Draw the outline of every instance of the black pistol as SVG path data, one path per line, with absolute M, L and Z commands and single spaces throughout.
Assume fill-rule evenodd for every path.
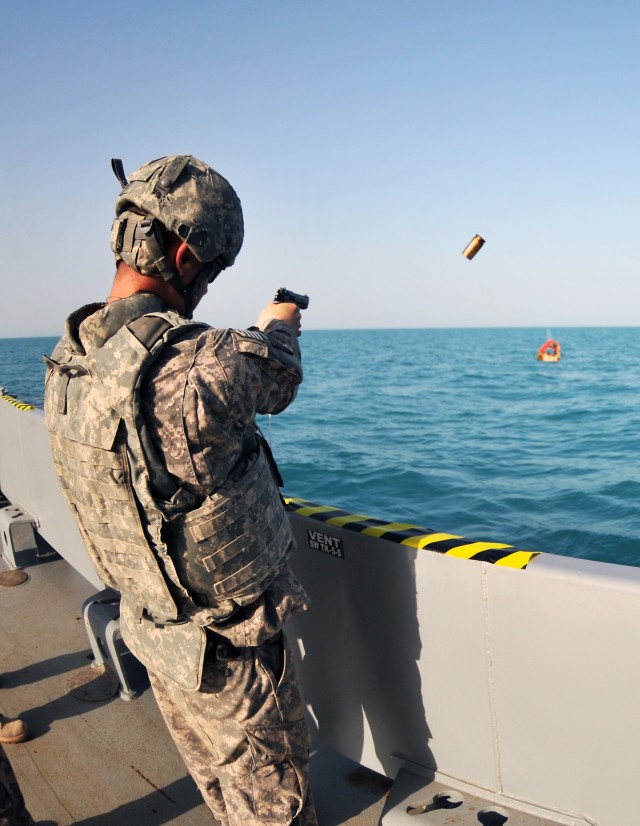
M 283 287 L 283 288 L 278 289 L 273 299 L 274 303 L 294 303 L 302 310 L 308 309 L 309 303 L 309 296 L 295 293 Z

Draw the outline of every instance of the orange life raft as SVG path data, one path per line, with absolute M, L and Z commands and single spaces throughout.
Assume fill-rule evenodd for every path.
M 559 342 L 553 339 L 548 339 L 539 349 L 537 355 L 538 360 L 546 362 L 558 362 L 560 359 L 561 348 Z

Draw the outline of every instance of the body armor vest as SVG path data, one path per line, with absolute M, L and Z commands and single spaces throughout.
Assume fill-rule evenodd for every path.
M 237 482 L 228 482 L 201 502 L 177 485 L 156 454 L 140 412 L 139 391 L 145 371 L 164 346 L 189 328 L 208 329 L 171 312 L 146 314 L 121 327 L 101 345 L 84 353 L 66 337 L 61 340 L 48 363 L 45 403 L 45 415 L 56 471 L 89 553 L 104 582 L 115 589 L 157 625 L 189 618 L 201 627 L 227 618 L 237 607 L 255 601 L 281 569 L 293 543 L 288 519 L 264 448 L 259 439 L 253 440 L 248 470 Z

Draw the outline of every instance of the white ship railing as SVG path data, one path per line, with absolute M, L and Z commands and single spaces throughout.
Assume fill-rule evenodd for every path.
M 608 826 L 636 826 L 636 769 L 640 763 L 640 660 L 640 569 L 529 552 L 489 542 L 468 551 L 469 541 L 441 540 L 423 529 L 394 525 L 293 499 L 291 519 L 298 546 L 292 564 L 313 599 L 312 610 L 293 621 L 290 635 L 297 643 L 310 721 L 319 742 L 389 777 L 412 772 L 449 779 L 525 811 L 548 813 L 548 822 Z M 101 588 L 54 476 L 41 410 L 24 410 L 0 400 L 0 488 L 8 500 L 31 514 L 38 532 L 95 587 Z M 499 551 L 492 562 L 481 561 L 487 547 Z M 393 811 L 382 822 L 395 823 Z

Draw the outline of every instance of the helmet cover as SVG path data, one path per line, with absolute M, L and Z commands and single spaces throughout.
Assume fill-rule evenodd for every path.
M 243 218 L 240 200 L 229 182 L 217 172 L 191 155 L 175 155 L 154 160 L 144 165 L 129 175 L 128 180 L 116 202 L 116 219 L 112 241 L 112 247 L 118 256 L 120 250 L 116 248 L 116 226 L 120 217 L 134 208 L 154 217 L 168 230 L 182 239 L 198 260 L 204 263 L 215 261 L 223 269 L 233 264 L 243 242 Z M 144 272 L 151 264 L 139 259 L 137 263 L 138 271 Z

